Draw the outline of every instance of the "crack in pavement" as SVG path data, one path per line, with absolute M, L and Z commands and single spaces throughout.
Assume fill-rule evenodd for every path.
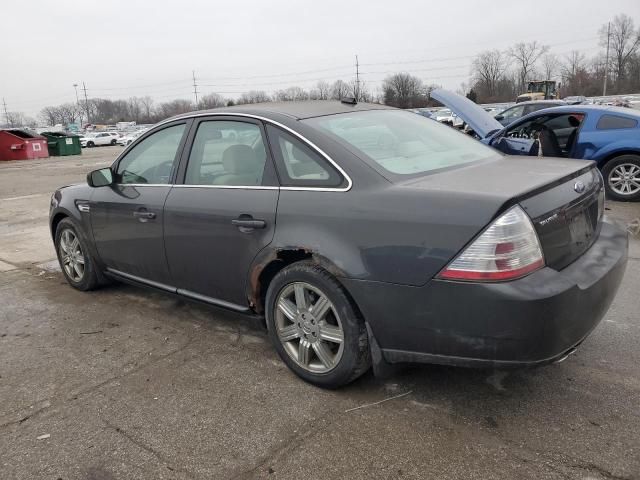
M 162 454 L 134 437 L 134 436 L 123 429 L 112 424 L 106 420 L 101 420 L 104 426 L 114 431 L 125 438 L 130 442 L 152 455 L 164 465 L 168 470 L 185 474 L 188 477 L 194 479 L 198 477 L 196 475 L 182 466 L 174 467 L 168 460 L 164 458 Z
M 27 420 L 37 416 L 53 407 L 61 406 L 70 401 L 76 400 L 80 397 L 90 394 L 115 381 L 123 379 L 163 360 L 184 350 L 193 343 L 195 336 L 190 336 L 185 343 L 176 349 L 163 355 L 154 358 L 128 371 L 118 375 L 113 376 L 103 381 L 93 385 L 83 390 L 80 390 L 56 402 L 48 402 L 48 404 L 19 419 L 10 421 L 0 424 L 0 429 L 23 423 Z M 146 356 L 150 355 L 147 352 Z

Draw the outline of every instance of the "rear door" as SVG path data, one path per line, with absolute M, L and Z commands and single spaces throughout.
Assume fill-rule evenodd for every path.
M 251 263 L 257 253 L 270 243 L 274 235 L 279 189 L 265 136 L 263 125 L 259 121 L 242 117 L 225 116 L 200 119 L 194 126 L 181 163 L 180 180 L 167 197 L 164 209 L 164 222 L 166 253 L 173 283 L 183 295 L 240 310 L 247 309 L 246 285 Z
M 91 224 L 96 247 L 102 261 L 108 269 L 143 280 L 166 284 L 170 281 L 164 250 L 163 229 L 163 206 L 176 173 L 178 161 L 187 131 L 187 121 L 169 124 L 149 135 L 124 154 L 113 168 L 115 181 L 113 185 L 95 188 L 90 201 Z

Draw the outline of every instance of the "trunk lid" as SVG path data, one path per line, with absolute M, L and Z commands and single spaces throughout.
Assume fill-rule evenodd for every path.
M 430 92 L 430 96 L 444 105 L 461 118 L 482 138 L 486 138 L 491 133 L 504 128 L 502 124 L 493 117 L 480 106 L 467 98 L 453 92 L 443 89 L 436 89 Z
M 595 163 L 577 160 L 551 159 L 532 157 L 511 157 L 507 156 L 421 177 L 402 183 L 404 187 L 452 192 L 469 197 L 470 202 L 495 204 L 494 217 L 516 203 L 522 207 L 531 219 L 541 244 L 546 265 L 557 270 L 564 268 L 584 253 L 593 243 L 598 236 L 604 203 L 603 181 Z

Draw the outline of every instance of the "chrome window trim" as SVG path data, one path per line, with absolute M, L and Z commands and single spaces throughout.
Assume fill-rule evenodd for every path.
M 154 128 L 169 123 L 194 118 L 216 116 L 233 116 L 250 118 L 255 119 L 272 124 L 282 129 L 295 136 L 304 142 L 323 157 L 346 179 L 347 183 L 346 187 L 306 187 L 284 186 L 276 187 L 282 190 L 293 191 L 311 191 L 334 192 L 346 192 L 350 190 L 353 184 L 351 178 L 342 168 L 342 167 L 320 148 L 301 134 L 281 123 L 271 119 L 257 115 L 244 113 L 224 112 L 209 112 L 189 115 L 182 117 L 169 119 L 159 123 Z M 217 188 L 226 186 L 206 186 Z
M 210 188 L 219 189 L 230 189 L 253 190 L 278 190 L 282 187 L 274 186 L 258 186 L 260 185 L 252 186 L 246 186 L 224 185 L 210 185 L 188 184 L 173 184 L 172 187 L 177 188 L 205 188 L 212 189 Z

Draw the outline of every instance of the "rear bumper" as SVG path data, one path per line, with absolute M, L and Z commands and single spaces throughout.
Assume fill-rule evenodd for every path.
M 625 231 L 605 220 L 598 238 L 589 250 L 573 263 L 560 271 L 546 267 L 522 279 L 505 283 L 482 284 L 433 280 L 421 287 L 355 280 L 343 280 L 346 287 L 356 301 L 375 336 L 388 363 L 414 362 L 483 367 L 521 367 L 548 363 L 563 357 L 586 338 L 602 319 L 614 298 L 624 273 L 627 261 L 628 239 Z

